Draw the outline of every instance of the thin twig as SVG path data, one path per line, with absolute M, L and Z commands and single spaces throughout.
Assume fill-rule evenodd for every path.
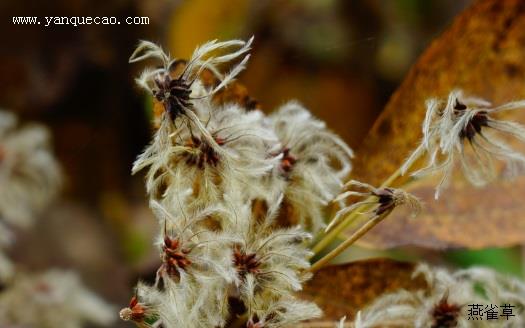
M 332 242 L 341 233 L 359 216 L 359 214 L 369 209 L 373 205 L 362 205 L 351 212 L 337 225 L 324 236 L 316 243 L 312 249 L 314 256 L 316 255 Z M 401 175 L 401 171 L 402 170 L 398 169 L 383 182 L 379 188 L 384 188 L 389 186 Z M 364 201 L 369 201 L 375 198 L 373 197 L 369 197 Z
M 379 216 L 375 217 L 363 225 L 360 229 L 353 233 L 350 237 L 340 244 L 333 250 L 316 262 L 310 267 L 309 271 L 315 272 L 321 268 L 326 264 L 345 250 L 363 236 L 375 226 L 387 217 L 392 211 L 389 211 Z

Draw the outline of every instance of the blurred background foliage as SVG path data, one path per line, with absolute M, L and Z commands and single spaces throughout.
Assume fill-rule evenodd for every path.
M 160 43 L 175 57 L 188 58 L 196 46 L 211 39 L 247 38 L 254 34 L 255 42 L 249 67 L 239 78 L 266 113 L 290 99 L 298 99 L 346 140 L 354 148 L 358 149 L 370 127 L 417 57 L 470 1 L 442 0 L 347 1 L 343 0 L 230 0 L 152 1 L 130 0 L 21 2 L 5 0 L 0 3 L 1 22 L 0 37 L 0 107 L 14 110 L 24 119 L 44 122 L 53 129 L 55 150 L 65 170 L 67 181 L 62 200 L 53 206 L 33 232 L 23 232 L 12 252 L 18 262 L 31 269 L 39 269 L 53 265 L 78 268 L 91 286 L 112 301 L 121 305 L 127 301 L 136 278 L 154 274 L 159 259 L 150 246 L 156 224 L 146 205 L 142 176 L 130 177 L 130 165 L 151 137 L 150 117 L 151 101 L 134 86 L 133 79 L 141 69 L 140 65 L 129 65 L 126 61 L 140 38 Z M 471 251 L 459 250 L 444 252 L 405 247 L 387 252 L 355 247 L 338 258 L 338 262 L 381 256 L 412 260 L 424 257 L 435 263 L 446 263 L 462 266 L 485 264 L 516 275 L 524 275 L 520 248 L 503 248 Z M 115 16 L 122 20 L 129 16 L 149 16 L 150 25 L 26 26 L 10 24 L 12 16 Z

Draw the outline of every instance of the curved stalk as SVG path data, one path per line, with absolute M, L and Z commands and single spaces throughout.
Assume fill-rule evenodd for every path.
M 310 267 L 309 271 L 313 272 L 317 271 L 330 261 L 337 256 L 363 236 L 375 226 L 387 217 L 392 211 L 389 211 L 379 216 L 375 217 L 366 223 L 359 229 L 355 232 L 347 239 L 339 245 L 333 250 L 316 262 Z
M 359 215 L 361 213 L 367 210 L 372 206 L 369 205 L 364 205 L 357 208 L 353 211 L 349 213 L 343 220 L 331 230 L 322 237 L 322 239 L 317 242 L 312 249 L 314 256 L 316 255 L 325 248 L 342 232 L 351 224 L 352 224 Z M 401 171 L 402 170 L 398 169 L 381 184 L 380 188 L 384 188 L 389 186 L 401 175 Z M 374 199 L 374 197 L 369 197 L 364 201 L 368 201 Z

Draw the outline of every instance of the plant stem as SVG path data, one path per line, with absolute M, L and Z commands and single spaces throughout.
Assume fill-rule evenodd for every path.
M 333 250 L 312 265 L 309 271 L 315 272 L 321 268 L 330 261 L 337 256 L 354 243 L 369 231 L 375 226 L 387 217 L 392 211 L 388 211 L 379 216 L 375 217 L 366 223 L 359 229 L 355 232 L 347 239 L 339 245 Z
M 312 250 L 315 256 L 327 246 L 343 231 L 358 217 L 360 213 L 368 209 L 373 205 L 362 205 L 351 212 L 337 225 L 324 236 L 313 246 Z M 384 188 L 389 186 L 401 175 L 401 171 L 402 170 L 398 169 L 381 184 L 380 188 Z M 374 199 L 374 197 L 369 197 L 364 201 L 369 201 Z
M 314 255 L 316 255 L 325 248 L 342 232 L 351 224 L 354 222 L 355 218 L 357 218 L 361 212 L 368 210 L 371 205 L 362 205 L 351 212 L 337 225 L 333 228 L 320 240 L 316 243 L 312 249 Z M 373 197 L 369 197 L 364 201 L 369 201 L 373 199 Z

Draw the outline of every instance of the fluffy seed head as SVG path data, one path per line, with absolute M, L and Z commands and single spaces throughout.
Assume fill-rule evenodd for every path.
M 361 189 L 361 191 L 351 190 L 343 192 L 333 200 L 338 202 L 350 196 L 356 196 L 364 199 L 347 206 L 345 206 L 338 211 L 333 219 L 325 230 L 329 230 L 337 225 L 344 216 L 349 213 L 362 207 L 367 207 L 366 213 L 370 214 L 372 218 L 378 217 L 387 214 L 397 207 L 405 205 L 409 208 L 413 217 L 417 216 L 420 212 L 422 208 L 421 203 L 418 198 L 407 192 L 401 189 L 393 188 L 376 188 L 366 183 L 361 182 L 354 180 L 350 180 L 345 186 L 346 188 L 355 187 Z
M 461 90 L 455 90 L 450 93 L 447 101 L 436 99 L 432 99 L 427 102 L 427 111 L 423 126 L 423 138 L 420 144 L 403 164 L 401 170 L 404 175 L 420 157 L 426 156 L 426 166 L 413 172 L 413 176 L 420 177 L 436 173 L 441 174 L 441 180 L 436 188 L 435 198 L 439 197 L 440 190 L 444 188 L 449 184 L 455 165 L 459 161 L 463 173 L 474 186 L 482 186 L 494 180 L 498 176 L 496 167 L 493 163 L 496 159 L 506 164 L 506 176 L 514 176 L 523 172 L 525 168 L 525 156 L 508 145 L 499 135 L 506 135 L 525 142 L 525 127 L 515 122 L 499 120 L 493 117 L 501 112 L 525 108 L 525 101 L 516 101 L 494 107 L 488 102 L 482 99 L 471 97 L 466 97 Z
M 422 290 L 412 291 L 401 290 L 381 296 L 365 309 L 361 311 L 355 323 L 356 327 L 363 328 L 371 328 L 388 326 L 403 327 L 430 327 L 434 328 L 465 327 L 471 327 L 472 323 L 466 310 L 466 304 L 498 304 L 513 303 L 518 308 L 523 308 L 525 297 L 525 284 L 520 280 L 504 276 L 486 268 L 473 268 L 452 272 L 439 268 L 432 268 L 426 265 L 419 265 L 414 272 L 413 277 L 422 275 L 426 281 L 428 287 Z M 494 327 L 521 327 L 524 323 L 523 318 L 518 314 L 509 321 L 494 321 Z
M 290 102 L 280 108 L 270 116 L 271 123 L 281 143 L 281 148 L 276 155 L 280 157 L 278 164 L 275 168 L 274 179 L 282 179 L 286 181 L 284 188 L 285 204 L 292 210 L 288 213 L 292 222 L 300 224 L 310 231 L 315 233 L 325 226 L 324 210 L 327 205 L 341 190 L 343 183 L 351 169 L 351 160 L 353 153 L 341 138 L 327 129 L 325 123 L 313 117 L 303 106 L 296 102 Z M 274 180 L 271 184 L 278 184 Z

